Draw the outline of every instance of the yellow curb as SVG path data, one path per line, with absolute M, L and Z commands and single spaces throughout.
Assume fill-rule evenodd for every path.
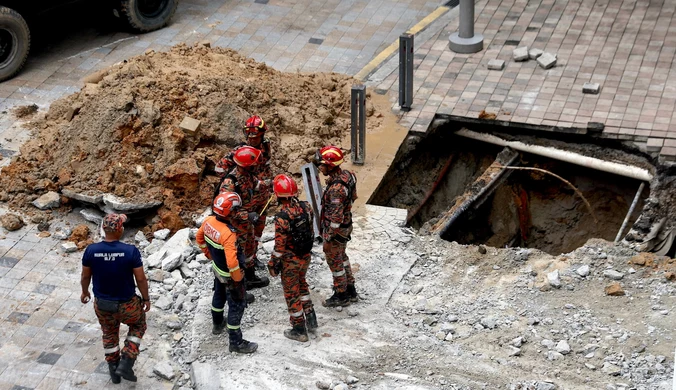
M 399 46 L 399 40 L 396 40 L 381 52 L 363 68 L 353 77 L 361 81 L 362 81 L 374 70 L 379 66 L 397 50 Z M 449 7 L 441 6 L 428 15 L 415 25 L 405 32 L 414 35 L 421 31 L 445 13 L 452 9 Z

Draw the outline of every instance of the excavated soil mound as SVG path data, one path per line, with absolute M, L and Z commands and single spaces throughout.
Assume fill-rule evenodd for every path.
M 227 49 L 179 45 L 164 53 L 149 52 L 109 68 L 98 84 L 88 84 L 79 92 L 54 102 L 46 115 L 30 123 L 37 133 L 22 147 L 20 156 L 1 171 L 0 186 L 6 192 L 0 199 L 10 199 L 10 206 L 23 207 L 37 195 L 50 190 L 61 191 L 66 189 L 75 193 L 95 196 L 110 193 L 134 203 L 163 202 L 159 215 L 170 224 L 188 222 L 192 214 L 208 205 L 217 179 L 213 172 L 214 165 L 229 149 L 243 140 L 242 125 L 249 115 L 258 114 L 266 120 L 273 149 L 272 170 L 276 173 L 288 172 L 297 174 L 301 165 L 307 162 L 316 148 L 329 143 L 340 145 L 350 126 L 350 88 L 357 81 L 344 75 L 282 73 Z M 367 127 L 372 130 L 382 125 L 382 116 L 367 102 Z M 196 132 L 182 130 L 179 125 L 187 115 L 202 122 Z

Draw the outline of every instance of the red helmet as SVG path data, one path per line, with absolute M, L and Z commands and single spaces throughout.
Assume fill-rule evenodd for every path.
M 316 165 L 320 165 L 324 164 L 329 166 L 334 167 L 338 166 L 343 163 L 344 156 L 342 151 L 338 147 L 331 145 L 324 147 L 317 151 L 314 158 L 314 162 Z
M 258 149 L 250 146 L 242 146 L 235 151 L 233 157 L 234 162 L 239 166 L 244 167 L 250 167 L 258 163 L 262 152 Z
M 292 197 L 296 196 L 298 192 L 298 188 L 296 183 L 294 179 L 289 176 L 284 174 L 280 174 L 275 177 L 273 183 L 273 188 L 274 192 L 277 197 Z
M 237 193 L 233 192 L 223 192 L 218 195 L 214 200 L 212 209 L 215 214 L 223 217 L 227 217 L 235 207 L 241 206 L 242 202 L 241 198 Z
M 264 135 L 267 130 L 267 126 L 262 118 L 256 115 L 249 117 L 246 122 L 244 128 L 244 132 L 247 137 L 255 137 Z

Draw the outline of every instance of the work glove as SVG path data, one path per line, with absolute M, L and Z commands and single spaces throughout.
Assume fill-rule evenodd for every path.
M 239 281 L 241 282 L 234 282 L 231 291 L 232 299 L 239 302 L 245 300 L 246 296 L 246 286 L 244 281 Z
M 258 213 L 254 212 L 249 212 L 248 215 L 248 220 L 253 224 L 257 223 L 260 217 Z

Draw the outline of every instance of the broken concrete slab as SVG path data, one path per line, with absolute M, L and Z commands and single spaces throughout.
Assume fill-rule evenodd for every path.
M 173 271 L 181 265 L 182 259 L 181 253 L 173 253 L 166 256 L 166 257 L 162 259 L 162 270 L 169 272 Z
M 536 59 L 541 68 L 545 69 L 549 69 L 555 66 L 557 62 L 557 57 L 554 55 L 546 52 Z
M 63 188 L 61 192 L 63 196 L 83 202 L 94 204 L 100 204 L 103 200 L 103 194 L 99 193 L 81 193 L 67 188 Z
M 598 94 L 600 91 L 600 84 L 598 83 L 584 83 L 583 86 L 583 93 L 588 94 Z
M 151 201 L 141 202 L 133 201 L 118 197 L 112 194 L 104 194 L 102 199 L 104 204 L 115 210 L 120 211 L 132 211 L 150 209 L 158 206 L 163 203 L 160 201 Z
M 153 367 L 153 373 L 159 377 L 168 381 L 172 381 L 175 377 L 175 371 L 172 365 L 168 361 L 164 361 L 159 363 Z
M 61 244 L 61 249 L 66 253 L 70 253 L 74 252 L 78 250 L 78 248 L 76 244 L 72 242 L 66 242 Z
M 33 201 L 32 204 L 39 209 L 42 210 L 57 208 L 60 206 L 60 196 L 57 192 L 49 191 Z
M 153 235 L 156 238 L 162 240 L 166 240 L 168 237 L 171 231 L 170 230 L 165 228 L 154 232 Z
M 212 215 L 213 213 L 211 208 L 207 208 L 206 210 L 199 215 L 195 216 L 193 216 L 193 221 L 195 222 L 195 226 L 201 226 L 204 221 L 208 217 Z
M 199 128 L 201 123 L 199 120 L 186 116 L 182 121 L 179 126 L 181 129 L 189 133 L 195 133 Z
M 528 51 L 529 57 L 530 59 L 535 60 L 539 58 L 544 52 L 543 51 L 539 49 L 533 48 Z
M 80 214 L 82 215 L 84 219 L 88 221 L 96 224 L 100 224 L 102 222 L 103 218 L 105 215 L 100 211 L 96 209 L 87 208 L 85 209 L 80 210 Z
M 220 388 L 219 373 L 213 365 L 207 363 L 193 362 L 191 365 L 191 380 L 196 390 L 219 390 Z
M 527 61 L 529 58 L 528 46 L 523 46 L 517 48 L 513 50 L 513 60 L 519 62 L 523 61 Z
M 149 268 L 157 268 L 161 266 L 165 270 L 172 270 L 179 266 L 181 262 L 187 259 L 193 251 L 192 244 L 189 237 L 190 228 L 185 228 L 176 232 L 169 240 L 164 243 L 160 249 L 150 255 L 146 261 Z M 149 248 L 154 245 L 156 241 L 163 241 L 156 239 L 146 250 L 147 253 Z
M 496 70 L 500 71 L 504 69 L 505 65 L 505 60 L 493 59 L 488 62 L 488 69 L 491 70 Z

